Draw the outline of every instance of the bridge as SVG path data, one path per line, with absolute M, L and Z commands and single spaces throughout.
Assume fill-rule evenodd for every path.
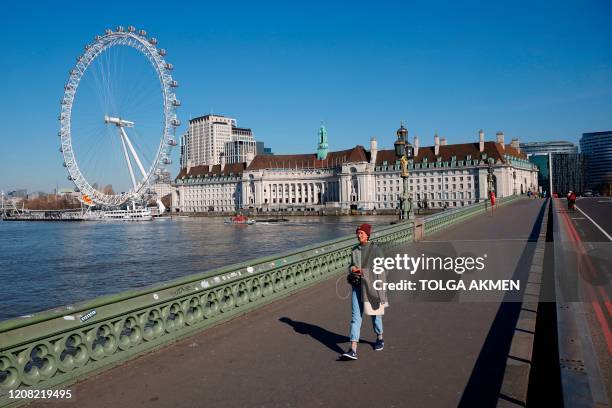
M 9 389 L 72 389 L 74 400 L 34 400 L 32 407 L 78 406 L 83 407 L 134 406 L 182 407 L 205 406 L 434 406 L 607 406 L 612 384 L 609 284 L 609 225 L 598 222 L 606 219 L 606 204 L 579 201 L 580 212 L 568 213 L 561 200 L 543 200 L 512 197 L 501 200 L 492 213 L 480 204 L 427 217 L 422 224 L 400 223 L 377 230 L 372 238 L 383 245 L 411 253 L 428 244 L 440 243 L 499 242 L 507 248 L 503 260 L 513 264 L 511 277 L 524 281 L 518 298 L 481 302 L 393 302 L 384 319 L 386 350 L 377 353 L 371 347 L 374 337 L 364 318 L 358 362 L 338 361 L 338 355 L 347 349 L 350 308 L 344 276 L 355 237 L 344 237 L 283 254 L 235 265 L 143 289 L 0 323 L 0 406 L 16 406 L 29 401 L 8 399 Z M 579 265 L 580 279 L 572 281 L 574 266 Z

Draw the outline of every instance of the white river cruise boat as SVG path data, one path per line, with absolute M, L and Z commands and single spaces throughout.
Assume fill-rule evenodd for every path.
M 117 210 L 105 211 L 103 215 L 103 219 L 111 221 L 113 220 L 122 221 L 150 221 L 153 219 L 151 210 L 144 208 L 132 208 L 128 207 L 128 209 Z

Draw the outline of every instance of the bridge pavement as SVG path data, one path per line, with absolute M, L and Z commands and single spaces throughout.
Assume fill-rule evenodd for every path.
M 77 399 L 71 403 L 37 402 L 32 407 L 76 406 L 81 407 L 263 407 L 290 406 L 405 407 L 494 406 L 497 400 L 510 340 L 521 303 L 407 303 L 392 305 L 384 319 L 386 347 L 382 352 L 375 352 L 371 346 L 374 337 L 368 320 L 364 319 L 358 361 L 337 361 L 338 355 L 348 347 L 347 333 L 350 317 L 350 301 L 338 299 L 349 292 L 343 277 L 338 281 L 334 278 L 248 314 L 78 383 L 71 387 Z M 491 215 L 480 215 L 431 236 L 429 240 L 504 239 L 522 241 L 538 236 L 545 200 L 522 200 L 498 209 Z M 523 260 L 529 262 L 530 253 Z

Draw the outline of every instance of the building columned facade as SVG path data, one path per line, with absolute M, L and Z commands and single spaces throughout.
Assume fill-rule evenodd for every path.
M 368 150 L 360 144 L 348 150 L 323 152 L 322 145 L 327 145 L 327 134 L 320 130 L 318 152 L 311 154 L 283 155 L 258 155 L 248 154 L 246 162 L 215 165 L 189 166 L 182 168 L 175 180 L 172 205 L 174 211 L 190 212 L 235 211 L 246 208 L 261 211 L 296 209 L 303 210 L 330 208 L 378 210 L 376 209 L 398 209 L 402 188 L 400 165 L 393 150 L 378 150 L 376 141 L 373 137 Z M 435 135 L 433 146 L 420 147 L 418 137 L 414 139 L 413 156 L 409 163 L 409 185 L 414 205 L 437 209 L 459 207 L 479 202 L 487 198 L 487 178 L 489 161 L 493 167 L 494 189 L 498 198 L 538 189 L 537 169 L 520 150 L 518 141 L 505 145 L 503 133 L 498 133 L 496 142 L 484 141 L 484 135 L 481 131 L 479 142 L 450 145 Z

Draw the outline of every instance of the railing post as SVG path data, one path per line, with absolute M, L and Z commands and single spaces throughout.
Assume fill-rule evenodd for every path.
M 425 223 L 424 218 L 420 217 L 413 219 L 413 240 L 414 242 L 421 241 L 424 239 L 424 233 Z

